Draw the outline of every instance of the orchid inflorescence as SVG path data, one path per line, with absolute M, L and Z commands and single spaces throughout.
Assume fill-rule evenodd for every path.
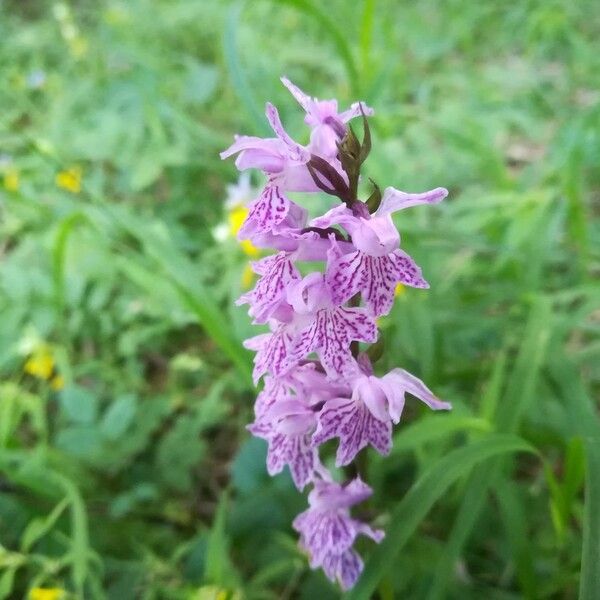
M 385 534 L 350 516 L 350 507 L 370 497 L 372 489 L 358 477 L 345 484 L 337 483 L 319 459 L 319 446 L 334 437 L 339 440 L 335 462 L 336 468 L 351 464 L 360 450 L 369 445 L 385 456 L 392 446 L 392 425 L 399 423 L 407 391 L 435 410 L 452 408 L 449 403 L 439 400 L 421 380 L 399 367 L 380 377 L 374 374 L 371 362 L 377 346 L 361 352 L 359 342 L 373 344 L 378 338 L 377 318 L 390 313 L 397 284 L 421 288 L 429 287 L 413 259 L 400 248 L 400 236 L 392 220 L 392 213 L 415 205 L 439 203 L 448 193 L 443 187 L 412 195 L 389 187 L 382 192 L 373 182 L 373 192 L 364 203 L 357 196 L 361 166 L 371 151 L 371 137 L 367 119 L 374 111 L 360 101 L 341 113 L 335 100 L 320 101 L 305 94 L 285 77 L 282 82 L 306 112 L 305 123 L 312 129 L 308 146 L 297 144 L 285 131 L 276 108 L 268 102 L 265 114 L 276 137 L 237 136 L 222 158 L 237 154 L 236 165 L 239 170 L 260 169 L 268 180 L 259 197 L 250 203 L 248 215 L 237 235 L 259 248 L 272 248 L 277 252 L 251 264 L 259 279 L 255 287 L 237 301 L 248 305 L 254 323 L 267 325 L 270 331 L 247 340 L 244 345 L 255 352 L 253 376 L 255 384 L 264 377 L 264 386 L 255 403 L 255 420 L 247 429 L 268 442 L 267 469 L 271 475 L 281 472 L 286 464 L 299 491 L 310 485 L 309 508 L 294 520 L 293 525 L 300 535 L 300 546 L 309 554 L 311 568 L 321 567 L 329 578 L 347 589 L 354 585 L 364 565 L 352 545 L 361 533 L 379 542 Z M 286 192 L 327 193 L 341 202 L 320 217 L 308 220 L 308 211 L 288 198 Z M 362 142 L 347 122 L 361 116 L 365 128 Z M 302 276 L 299 263 L 314 269 L 314 263 L 324 263 L 324 268 Z

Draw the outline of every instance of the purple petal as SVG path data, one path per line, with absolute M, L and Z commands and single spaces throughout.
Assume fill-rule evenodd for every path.
M 300 105 L 307 113 L 310 112 L 313 99 L 301 90 L 286 77 L 280 77 L 283 84 L 290 92 L 296 100 Z
M 236 136 L 234 143 L 220 155 L 223 160 L 234 154 L 240 153 L 235 162 L 237 168 L 241 171 L 252 168 L 256 168 L 262 170 L 266 173 L 272 174 L 281 172 L 284 168 L 285 161 L 284 158 L 287 153 L 287 148 L 282 140 L 275 138 L 260 138 L 252 136 Z
M 276 376 L 281 376 L 294 365 L 290 361 L 290 348 L 292 340 L 290 334 L 285 325 L 280 325 L 275 332 L 261 336 L 252 339 L 261 338 L 260 343 L 252 342 L 257 351 L 254 361 L 253 379 L 256 386 L 261 376 L 268 372 Z M 246 347 L 252 348 L 246 341 Z
M 363 562 L 361 558 L 355 550 L 350 549 L 339 555 L 337 554 L 330 554 L 325 557 L 323 561 L 323 570 L 328 578 L 333 582 L 339 582 L 341 589 L 346 591 L 353 587 L 357 581 L 363 569 Z
M 301 146 L 293 140 L 285 130 L 282 124 L 276 107 L 270 103 L 267 103 L 266 108 L 266 115 L 269 123 L 279 139 L 284 142 L 288 150 L 288 155 L 291 160 L 301 162 L 306 162 L 309 158 L 308 152 Z
M 383 198 L 379 207 L 375 214 L 376 217 L 388 215 L 393 212 L 417 205 L 438 203 L 444 199 L 448 194 L 448 190 L 441 187 L 422 193 L 408 193 L 400 191 L 392 187 L 389 187 L 385 189 Z
M 238 236 L 239 239 L 249 239 L 254 235 L 271 231 L 280 223 L 284 220 L 292 204 L 279 187 L 274 181 L 270 181 L 265 187 L 259 197 L 250 204 L 248 216 L 239 231 Z
M 370 497 L 372 493 L 372 489 L 358 477 L 344 485 L 331 481 L 315 481 L 314 488 L 309 495 L 309 503 L 312 509 L 321 510 L 332 510 L 347 509 L 354 505 L 363 501 Z
M 390 421 L 381 421 L 374 416 L 363 403 L 352 399 L 335 399 L 326 403 L 318 416 L 318 426 L 312 440 L 314 445 L 318 445 L 337 436 L 340 442 L 336 456 L 336 466 L 340 467 L 349 464 L 360 450 L 370 444 L 382 455 L 388 454 L 391 448 L 391 435 L 392 429 Z
M 342 381 L 331 381 L 324 372 L 317 370 L 316 364 L 311 362 L 300 366 L 290 373 L 288 377 L 291 385 L 299 396 L 303 397 L 307 403 L 311 406 L 332 398 L 351 395 L 351 388 L 347 383 Z
M 311 226 L 322 228 L 327 228 L 336 225 L 342 225 L 350 231 L 353 225 L 359 225 L 360 221 L 355 217 L 350 209 L 344 204 L 340 204 L 333 208 L 323 215 L 314 219 L 310 223 Z
M 389 255 L 389 259 L 393 262 L 397 275 L 397 282 L 413 287 L 425 289 L 429 288 L 428 282 L 422 277 L 422 273 L 420 268 L 410 256 L 402 250 L 398 249 Z
M 259 417 L 263 416 L 275 403 L 284 401 L 290 398 L 291 395 L 289 387 L 280 379 L 267 376 L 264 381 L 264 388 L 258 395 L 255 404 L 255 415 Z
M 390 415 L 395 423 L 399 422 L 405 401 L 404 394 L 408 392 L 422 401 L 434 410 L 450 410 L 452 407 L 450 403 L 442 401 L 436 397 L 430 389 L 425 385 L 423 381 L 403 369 L 397 368 L 392 371 L 381 378 L 380 383 L 388 399 Z
M 376 377 L 372 376 L 360 376 L 354 382 L 354 390 L 353 397 L 361 402 L 366 406 L 373 416 L 382 421 L 389 421 L 388 402 L 385 393 L 380 384 L 380 380 Z
M 259 334 L 243 341 L 243 346 L 247 349 L 251 350 L 256 351 L 260 350 L 269 339 L 271 335 L 270 333 L 262 333 L 264 334 Z
M 378 543 L 382 541 L 385 536 L 384 531 L 379 529 L 374 529 L 368 525 L 359 521 L 355 521 L 355 526 L 358 533 L 366 536 L 370 538 L 374 541 Z
M 246 429 L 256 437 L 266 440 L 270 440 L 274 433 L 272 425 L 267 419 L 259 418 L 253 423 L 246 426 Z
M 231 146 L 222 152 L 220 154 L 221 159 L 225 159 L 237 153 L 247 150 L 254 150 L 258 149 L 267 150 L 273 152 L 278 145 L 279 147 L 279 141 L 274 138 L 261 138 L 254 136 L 237 135 Z
M 346 255 L 342 255 L 330 262 L 327 270 L 326 279 L 331 291 L 332 299 L 335 304 L 341 304 L 345 302 L 363 288 L 367 282 L 364 280 L 365 276 L 362 264 L 365 257 L 363 253 L 357 251 Z
M 290 253 L 281 252 L 275 255 L 269 256 L 253 263 L 253 270 L 258 274 L 262 275 L 255 287 L 251 292 L 245 294 L 238 300 L 238 304 L 251 303 L 250 315 L 254 317 L 255 323 L 264 323 L 270 318 L 274 311 L 285 298 L 285 290 L 291 283 L 300 279 L 300 274 L 290 258 Z
M 301 533 L 300 543 L 309 553 L 311 558 L 310 563 L 313 568 L 322 565 L 323 559 L 329 554 L 341 554 L 351 547 L 357 534 L 353 521 L 346 513 L 333 511 L 317 511 L 310 509 L 296 517 L 292 526 Z
M 281 472 L 286 464 L 287 450 L 287 437 L 281 434 L 277 434 L 267 438 L 268 442 L 268 447 L 267 460 L 266 464 L 269 475 L 273 476 Z
M 395 287 L 399 283 L 421 288 L 429 287 L 426 281 L 422 278 L 420 269 L 410 256 L 400 250 L 384 256 L 369 256 L 362 252 L 355 252 L 343 255 L 328 265 L 326 280 L 330 288 L 334 303 L 339 304 L 344 302 L 360 291 L 367 308 L 372 315 L 377 316 L 388 314 L 393 304 Z
M 346 507 L 349 507 L 364 501 L 372 495 L 372 490 L 370 486 L 363 481 L 360 477 L 357 477 L 342 487 L 344 497 L 344 501 L 342 505 Z
M 280 399 L 277 403 L 272 405 L 265 416 L 271 420 L 276 431 L 289 436 L 305 434 L 311 432 L 314 428 L 316 421 L 315 414 L 304 397 L 290 397 L 288 398 Z
M 267 458 L 267 469 L 270 475 L 274 475 L 282 471 L 284 466 L 288 465 L 293 480 L 298 490 L 302 490 L 312 479 L 316 460 L 316 450 L 311 446 L 310 435 L 288 436 L 281 434 L 275 434 L 269 440 L 269 446 Z
M 319 356 L 323 366 L 328 375 L 334 378 L 347 374 L 353 370 L 353 360 L 350 350 L 351 341 L 375 342 L 377 335 L 377 328 L 373 318 L 360 308 L 341 308 L 318 310 L 311 325 L 299 332 L 294 341 L 292 355 L 296 361 L 300 361 L 315 350 Z
M 345 111 L 339 114 L 340 120 L 345 123 L 354 118 L 361 116 L 361 107 L 362 109 L 362 113 L 366 116 L 371 116 L 374 114 L 374 110 L 366 105 L 364 102 L 356 102 L 351 105 L 351 107 Z

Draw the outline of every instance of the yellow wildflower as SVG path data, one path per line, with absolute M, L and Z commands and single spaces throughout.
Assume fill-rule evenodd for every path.
M 54 359 L 49 349 L 45 346 L 42 346 L 34 351 L 34 352 L 25 363 L 24 367 L 24 371 L 29 374 L 40 379 L 48 380 L 52 375 L 54 367 Z
M 59 391 L 64 388 L 65 382 L 64 378 L 61 374 L 56 374 L 50 381 L 50 387 L 55 391 Z
M 43 588 L 35 587 L 30 590 L 29 595 L 29 600 L 60 600 L 64 595 L 64 590 L 59 588 Z
M 246 264 L 243 271 L 241 281 L 243 289 L 249 289 L 253 283 L 254 277 L 254 272 L 249 264 Z
M 245 254 L 251 258 L 258 257 L 260 250 L 252 244 L 251 240 L 243 240 L 240 242 L 240 246 Z
M 248 214 L 248 208 L 244 206 L 237 206 L 230 211 L 228 215 L 229 226 L 230 234 L 235 238 Z M 246 255 L 250 257 L 257 257 L 260 253 L 259 249 L 254 246 L 250 240 L 242 240 L 240 243 L 241 248 Z
M 82 169 L 78 166 L 73 166 L 66 170 L 61 171 L 56 175 L 55 180 L 57 186 L 74 194 L 81 192 Z
M 203 586 L 197 590 L 197 592 L 193 597 L 194 600 L 241 600 L 241 594 L 237 591 L 229 591 L 220 587 L 212 585 L 206 585 L 208 586 Z
M 244 206 L 237 206 L 230 211 L 228 217 L 230 229 L 230 234 L 235 238 L 248 214 L 248 208 Z
M 394 296 L 397 297 L 404 295 L 406 292 L 406 288 L 402 283 L 398 283 L 395 288 L 394 292 Z
M 18 171 L 14 168 L 9 168 L 4 172 L 3 181 L 4 188 L 8 191 L 12 192 L 16 192 L 19 188 L 20 182 L 19 175 Z

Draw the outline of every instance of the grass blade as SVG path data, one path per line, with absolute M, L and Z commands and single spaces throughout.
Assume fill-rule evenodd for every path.
M 515 431 L 523 413 L 534 397 L 537 382 L 545 354 L 551 326 L 550 321 L 550 307 L 546 299 L 539 299 L 532 309 L 518 356 L 507 386 L 504 402 L 499 403 L 495 421 L 496 426 L 500 431 L 509 432 Z M 437 564 L 432 587 L 428 596 L 429 600 L 438 600 L 444 597 L 457 560 L 464 545 L 472 531 L 485 504 L 487 493 L 498 474 L 502 462 L 495 460 L 493 465 L 482 465 L 475 470 L 468 481 L 462 501 L 442 558 Z
M 55 303 L 57 312 L 62 319 L 65 299 L 65 264 L 68 240 L 77 225 L 86 221 L 83 214 L 79 212 L 74 212 L 63 219 L 58 226 L 52 250 L 52 273 Z
M 600 509 L 600 438 L 600 421 L 595 407 L 588 393 L 582 383 L 578 371 L 568 358 L 555 351 L 554 359 L 549 372 L 556 386 L 560 389 L 568 412 L 569 422 L 575 435 L 582 435 L 586 460 L 582 550 L 579 600 L 600 600 Z
M 512 552 L 518 579 L 524 598 L 531 600 L 535 599 L 538 588 L 533 565 L 531 547 L 527 533 L 527 524 L 524 510 L 519 498 L 517 489 L 515 484 L 501 479 L 496 486 L 495 491 L 500 510 L 500 514 Z
M 237 338 L 210 290 L 201 283 L 197 266 L 182 252 L 176 247 L 169 236 L 169 232 L 158 222 L 143 222 L 128 211 L 114 207 L 106 207 L 101 213 L 93 212 L 99 217 L 90 219 L 95 223 L 109 221 L 103 226 L 114 235 L 115 231 L 125 231 L 139 242 L 142 249 L 140 253 L 132 253 L 127 260 L 136 262 L 136 267 L 141 272 L 145 269 L 150 277 L 162 277 L 176 292 L 182 304 L 195 315 L 200 325 L 233 364 L 250 389 L 252 386 L 250 353 L 243 348 L 241 341 Z
M 396 556 L 435 503 L 453 483 L 470 471 L 474 466 L 493 457 L 513 452 L 529 452 L 536 453 L 535 449 L 523 440 L 513 435 L 503 434 L 493 434 L 484 439 L 453 451 L 428 470 L 416 483 L 392 512 L 390 525 L 388 526 L 385 539 L 372 553 L 366 565 L 365 570 L 356 587 L 347 596 L 348 600 L 367 600 L 375 590 L 380 580 L 392 566 Z
M 269 135 L 269 131 L 262 111 L 254 95 L 250 84 L 239 59 L 239 54 L 237 46 L 237 32 L 239 27 L 240 17 L 245 4 L 244 2 L 238 2 L 231 6 L 224 31 L 223 40 L 224 57 L 230 76 L 233 88 L 237 93 L 243 103 L 253 122 L 257 134 L 261 135 Z
M 583 522 L 583 534 L 582 557 L 579 598 L 581 600 L 600 600 L 600 510 L 597 509 L 600 505 L 600 437 L 585 439 L 586 461 L 586 475 L 585 502 Z
M 430 415 L 407 427 L 403 430 L 395 437 L 393 448 L 387 460 L 395 456 L 408 450 L 412 450 L 426 443 L 440 439 L 461 431 L 469 431 L 488 432 L 492 429 L 490 423 L 484 419 L 474 417 L 448 414 L 443 416 L 439 415 Z
M 310 0 L 282 0 L 282 3 L 290 5 L 294 7 L 315 19 L 321 25 L 323 29 L 331 38 L 346 68 L 351 87 L 356 88 L 358 85 L 359 77 L 351 47 L 347 40 L 345 35 L 338 27 L 334 20 L 331 19 L 327 13 L 322 10 Z

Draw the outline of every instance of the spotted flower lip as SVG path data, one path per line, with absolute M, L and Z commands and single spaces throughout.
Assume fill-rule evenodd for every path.
M 247 427 L 251 433 L 268 441 L 267 466 L 269 474 L 273 475 L 281 472 L 287 464 L 293 480 L 297 488 L 301 491 L 312 479 L 312 475 L 318 462 L 317 450 L 311 444 L 310 437 L 315 425 L 315 415 L 303 398 L 285 395 L 265 408 L 257 412 L 255 421 Z
M 402 369 L 394 369 L 381 378 L 374 376 L 370 363 L 365 354 L 359 355 L 360 363 L 355 361 L 350 379 L 350 393 L 326 400 L 317 417 L 317 426 L 312 439 L 313 445 L 318 446 L 329 439 L 338 438 L 339 444 L 336 456 L 336 467 L 348 465 L 362 449 L 370 445 L 382 455 L 388 455 L 392 446 L 392 425 L 399 423 L 405 402 L 405 396 L 407 392 L 416 397 L 434 410 L 449 410 L 452 405 L 437 398 L 421 380 Z
M 295 322 L 296 331 L 291 346 L 291 355 L 293 360 L 298 361 L 313 352 L 317 353 L 328 376 L 333 379 L 341 378 L 352 370 L 352 357 L 349 344 L 354 341 L 373 342 L 377 339 L 377 329 L 374 319 L 362 308 L 345 307 L 336 305 L 332 299 L 330 290 L 322 274 L 313 273 L 289 287 L 287 295 L 288 301 L 298 317 Z
M 338 581 L 343 589 L 348 589 L 356 582 L 362 569 L 362 561 L 352 547 L 356 538 L 360 535 L 364 535 L 379 543 L 384 536 L 383 531 L 374 529 L 362 522 L 352 518 L 349 511 L 350 507 L 365 500 L 371 495 L 372 490 L 358 478 L 345 485 L 327 481 L 317 481 L 309 495 L 309 508 L 294 519 L 293 526 L 300 534 L 300 544 L 309 554 L 312 568 L 323 567 L 326 574 L 330 579 Z
M 388 186 L 381 195 L 378 187 L 367 203 L 355 198 L 361 167 L 372 146 L 366 119 L 374 111 L 360 101 L 340 113 L 337 100 L 318 100 L 307 95 L 285 77 L 281 80 L 305 111 L 305 123 L 310 127 L 310 142 L 303 147 L 286 132 L 276 108 L 267 102 L 266 115 L 275 137 L 238 136 L 221 157 L 235 156 L 239 170 L 259 169 L 267 180 L 261 192 L 247 204 L 248 215 L 239 230 L 239 237 L 257 248 L 271 248 L 275 252 L 251 264 L 259 279 L 254 288 L 240 297 L 237 304 L 245 304 L 254 323 L 268 329 L 244 342 L 245 347 L 254 351 L 253 383 L 265 382 L 254 405 L 254 419 L 247 430 L 267 442 L 267 470 L 271 476 L 287 470 L 298 491 L 310 486 L 307 509 L 292 522 L 312 568 L 321 568 L 327 577 L 345 590 L 354 586 L 364 566 L 353 545 L 360 534 L 379 542 L 384 533 L 351 516 L 351 508 L 369 498 L 373 491 L 359 477 L 345 484 L 338 483 L 320 460 L 324 442 L 336 440 L 335 467 L 345 467 L 369 446 L 384 456 L 391 451 L 393 427 L 400 422 L 407 394 L 415 397 L 433 410 L 449 410 L 452 405 L 438 398 L 419 378 L 399 367 L 379 376 L 361 346 L 378 340 L 377 317 L 390 313 L 397 284 L 426 289 L 429 285 L 415 261 L 400 247 L 401 237 L 392 219 L 393 213 L 410 207 L 439 203 L 448 193 L 441 187 L 422 193 L 407 193 Z M 293 192 L 315 193 L 321 190 L 343 202 L 309 221 L 308 209 L 287 195 Z M 347 122 L 358 116 L 365 122 L 363 141 L 359 142 Z
M 355 250 L 345 254 L 333 243 L 331 259 L 328 261 L 327 278 L 335 302 L 344 302 L 357 293 L 362 293 L 368 310 L 375 316 L 388 314 L 394 302 L 394 291 L 398 283 L 418 288 L 428 288 L 429 284 L 423 277 L 420 269 L 412 258 L 400 248 L 400 236 L 391 218 L 392 212 L 421 204 L 439 203 L 447 194 L 446 188 L 439 188 L 420 194 L 410 194 L 388 187 L 376 212 L 367 218 L 357 215 L 345 205 L 337 206 L 321 217 L 312 220 L 311 225 L 315 227 L 330 227 L 334 224 L 339 224 L 347 230 L 351 237 Z

